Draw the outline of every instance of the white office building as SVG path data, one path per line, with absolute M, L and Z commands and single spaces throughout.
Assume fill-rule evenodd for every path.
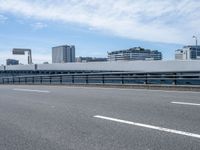
M 52 49 L 52 63 L 64 63 L 75 62 L 75 46 L 73 45 L 64 45 L 60 46 L 54 47 Z
M 108 60 L 111 61 L 127 61 L 144 60 L 162 60 L 162 53 L 156 50 L 151 51 L 153 50 L 146 49 L 139 47 L 133 47 L 135 48 L 131 48 L 126 50 L 122 50 L 110 52 L 108 52 Z
M 176 50 L 175 53 L 175 59 L 178 60 L 199 60 L 200 58 L 200 46 L 194 46 L 188 45 L 190 46 L 185 46 L 181 49 Z

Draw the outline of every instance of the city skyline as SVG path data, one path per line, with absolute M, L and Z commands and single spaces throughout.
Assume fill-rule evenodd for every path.
M 164 60 L 173 60 L 174 58 L 175 50 L 180 48 L 184 45 L 196 44 L 192 36 L 195 35 L 199 37 L 200 29 L 198 29 L 200 13 L 200 2 L 193 0 L 184 0 L 177 2 L 170 0 L 163 2 L 159 0 L 157 1 L 150 1 L 142 0 L 138 2 L 136 1 L 125 0 L 111 1 L 84 0 L 80 1 L 79 0 L 61 1 L 57 0 L 53 1 L 48 0 L 43 2 L 35 0 L 26 1 L 24 0 L 8 0 L 6 1 L 0 0 L 0 36 L 1 40 L 0 45 L 0 64 L 5 64 L 5 59 L 10 58 L 19 59 L 21 63 L 26 63 L 26 57 L 22 56 L 12 56 L 11 50 L 15 47 L 28 48 L 32 49 L 33 53 L 33 63 L 51 62 L 51 48 L 56 45 L 71 44 L 76 46 L 77 57 L 80 56 L 107 57 L 107 51 L 111 51 L 141 46 L 145 48 L 158 50 L 162 52 Z

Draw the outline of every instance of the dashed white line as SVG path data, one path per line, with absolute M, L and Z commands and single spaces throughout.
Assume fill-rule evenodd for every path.
M 43 90 L 39 90 L 25 89 L 12 89 L 15 91 L 29 92 L 33 92 L 42 93 L 50 93 L 50 91 Z
M 196 106 L 200 106 L 200 104 L 196 103 L 192 103 L 182 102 L 170 102 L 173 104 L 185 105 Z
M 104 119 L 102 120 L 107 120 L 120 123 L 127 124 L 140 127 L 151 129 L 160 131 L 165 132 L 176 134 L 186 136 L 192 137 L 200 139 L 200 135 L 198 134 L 191 133 L 177 130 L 165 128 L 156 126 L 150 125 L 139 123 L 128 121 L 119 119 L 113 118 L 102 116 L 96 115 L 98 116 L 94 116 L 95 118 Z

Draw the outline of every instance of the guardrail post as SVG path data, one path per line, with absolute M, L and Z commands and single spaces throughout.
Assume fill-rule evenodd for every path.
M 64 83 L 63 82 L 62 79 L 62 74 L 60 77 L 60 84 Z
M 74 75 L 72 75 L 72 84 L 74 84 Z
M 148 74 L 145 74 L 145 80 L 144 84 L 148 84 Z
M 124 76 L 122 76 L 121 79 L 121 83 L 124 84 Z
M 105 82 L 105 78 L 103 74 L 102 76 L 102 84 L 106 83 Z
M 34 85 L 34 77 L 32 77 L 32 82 Z
M 174 73 L 174 78 L 173 85 L 177 85 L 177 75 L 178 74 Z
M 86 84 L 90 83 L 88 81 L 88 75 L 86 75 Z
M 42 84 L 42 76 L 40 76 L 40 84 Z
M 49 80 L 50 86 L 52 83 L 52 77 L 50 75 Z

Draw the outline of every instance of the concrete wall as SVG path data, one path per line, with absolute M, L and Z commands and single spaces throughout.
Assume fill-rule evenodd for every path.
M 6 66 L 6 70 L 35 70 L 35 65 L 9 65 L 11 66 Z
M 156 72 L 175 71 L 200 71 L 200 61 L 128 61 L 126 62 L 104 62 L 84 63 L 77 63 L 57 64 L 52 64 L 42 65 L 38 65 L 38 70 L 92 70 L 117 71 L 124 71 L 143 72 Z
M 43 64 L 37 65 L 37 69 L 40 70 L 92 70 L 99 71 L 97 70 L 106 71 L 124 71 L 143 72 L 169 72 L 196 71 L 200 71 L 200 61 L 133 61 L 121 62 L 117 61 L 119 62 L 101 62 L 81 63 L 75 63 L 55 64 Z M 7 71 L 8 70 L 35 70 L 35 65 L 18 65 L 16 66 L 6 66 Z

